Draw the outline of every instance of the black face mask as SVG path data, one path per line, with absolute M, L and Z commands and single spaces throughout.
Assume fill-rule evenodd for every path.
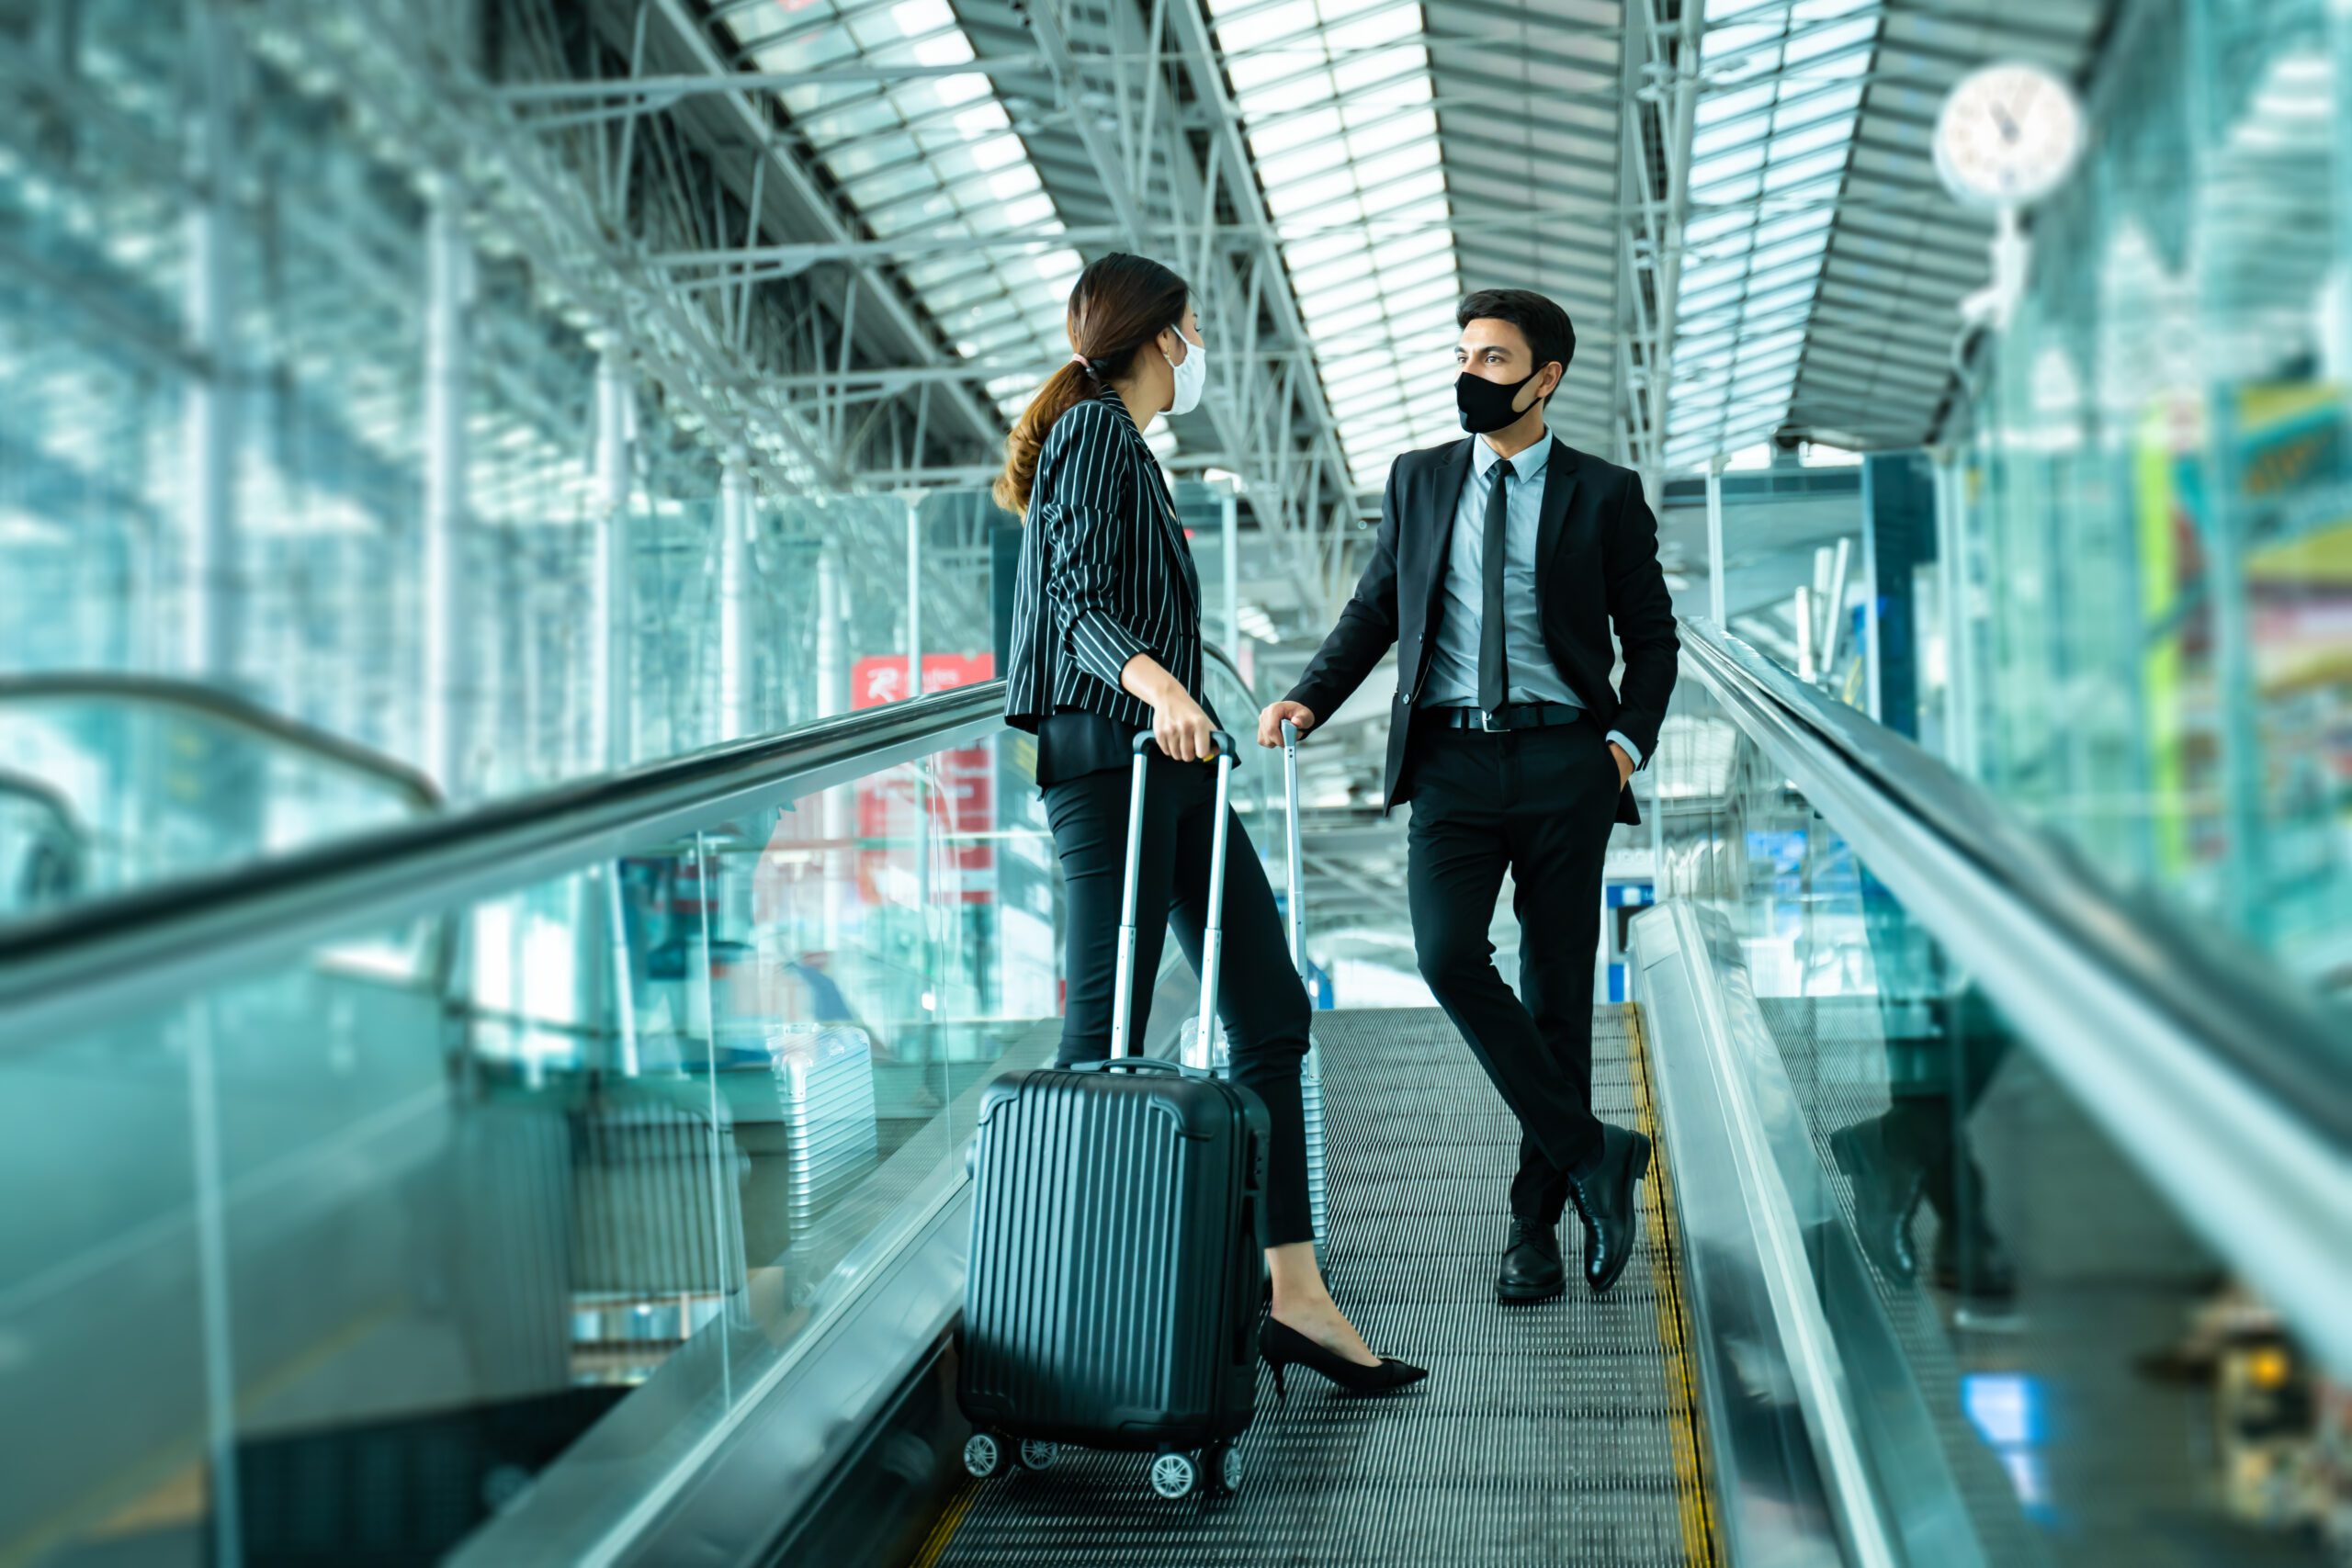
M 1455 391 L 1462 425 L 1465 432 L 1475 434 L 1489 433 L 1509 426 L 1527 411 L 1512 407 L 1516 395 L 1534 378 L 1534 373 L 1516 383 L 1503 384 L 1488 380 L 1465 370 L 1457 378 Z

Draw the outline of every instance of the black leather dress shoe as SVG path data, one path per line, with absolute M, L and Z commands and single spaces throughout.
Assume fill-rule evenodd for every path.
M 1838 1129 L 1828 1137 L 1834 1161 L 1852 1183 L 1855 1231 L 1863 1253 L 1892 1283 L 1905 1284 L 1915 1279 L 1917 1260 L 1910 1234 L 1911 1217 L 1922 1195 L 1922 1173 L 1917 1164 L 1884 1136 L 1883 1118 L 1875 1118 Z
M 1927 1166 L 1920 1182 L 1920 1196 L 1939 1222 L 1928 1274 L 1937 1288 L 1978 1300 L 2005 1300 L 2016 1294 L 2016 1267 L 1997 1235 L 1991 1229 L 1985 1205 L 1986 1182 L 1963 1140 L 1957 1140 L 1945 1156 Z
M 1645 1134 L 1605 1123 L 1602 1156 L 1591 1170 L 1569 1178 L 1569 1191 L 1585 1224 L 1584 1274 L 1594 1294 L 1605 1293 L 1630 1262 L 1638 1222 L 1637 1190 L 1650 1165 L 1651 1141 Z
M 1566 1277 L 1555 1227 L 1527 1220 L 1514 1219 L 1496 1288 L 1498 1299 L 1509 1303 L 1532 1303 L 1555 1297 L 1564 1292 Z

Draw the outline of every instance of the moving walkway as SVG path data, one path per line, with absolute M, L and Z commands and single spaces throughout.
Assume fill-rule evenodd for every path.
M 1649 1203 L 1650 1235 L 1610 1293 L 1595 1299 L 1577 1281 L 1566 1298 L 1523 1309 L 1498 1307 L 1493 1288 L 1502 1234 L 1495 1201 L 1518 1165 L 1518 1129 L 1441 1011 L 1431 1009 L 1325 1013 L 1317 1029 L 1326 1060 L 1332 1217 L 1323 1264 L 1334 1292 L 1372 1344 L 1431 1371 L 1425 1393 L 1385 1399 L 1339 1397 L 1302 1374 L 1281 1403 L 1261 1371 L 1259 1419 L 1243 1443 L 1247 1469 L 1239 1494 L 1212 1506 L 1174 1510 L 1136 1485 L 1136 1455 L 1064 1453 L 1048 1470 L 965 1491 L 917 1560 L 941 1563 L 1560 1562 L 1671 1563 L 1708 1560 L 1713 1526 L 1697 1453 L 1694 1375 L 1666 1208 Z M 1604 1119 L 1654 1128 L 1633 1009 L 1602 1008 L 1595 1023 L 1595 1104 Z
M 1334 1289 L 1373 1340 L 1433 1370 L 1421 1393 L 1385 1402 L 1264 1390 L 1239 1496 L 1169 1505 L 1135 1485 L 1132 1456 L 1078 1455 L 978 1487 L 962 1474 L 951 1375 L 968 1201 L 962 1156 L 980 1084 L 1051 1055 L 1057 903 L 996 686 L 976 686 L 62 910 L 0 931 L 0 1155 L 23 1218 L 0 1240 L 0 1562 L 1680 1562 L 2299 1561 L 2318 1529 L 2260 1477 L 2319 1472 L 2293 1404 L 2352 1371 L 2352 1179 L 2342 1034 L 2011 822 L 1928 759 L 1696 622 L 1645 805 L 1660 897 L 1625 927 L 1634 1003 L 1596 1015 L 1596 1094 L 1604 1115 L 1652 1128 L 1661 1149 L 1640 1254 L 1611 1293 L 1507 1311 L 1491 1299 L 1510 1122 L 1437 1013 L 1325 1013 Z M 1245 820 L 1266 821 L 1265 767 L 1238 775 Z M 2165 1438 L 2195 1428 L 2223 1450 L 2201 1470 Z M 1165 1039 L 1186 1010 L 1174 973 L 1153 1016 Z M 2202 1379 L 2152 1380 L 2141 1362 L 2166 1351 Z M 2154 1505 L 2201 1497 L 2188 1532 Z M 2102 1463 L 2056 1426 L 2097 1425 Z M 1255 704 L 1227 666 L 1219 705 Z

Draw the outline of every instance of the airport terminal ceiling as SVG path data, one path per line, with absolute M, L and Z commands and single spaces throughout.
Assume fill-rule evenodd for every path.
M 1991 220 L 1962 210 L 1936 181 L 1928 147 L 1937 104 L 1953 82 L 1988 59 L 2025 59 L 2077 76 L 2106 21 L 2097 0 L 1970 6 L 1863 0 L 1718 0 L 1703 11 L 1593 1 L 1216 0 L 1194 6 L 1012 5 L 1002 0 L 727 0 L 599 7 L 601 72 L 663 85 L 562 100 L 573 116 L 654 107 L 692 131 L 740 202 L 762 185 L 760 223 L 658 261 L 679 288 L 793 280 L 842 340 L 808 368 L 746 367 L 780 397 L 924 434 L 921 451 L 861 452 L 853 481 L 882 487 L 974 484 L 991 471 L 999 423 L 1062 354 L 1060 297 L 1087 258 L 1121 247 L 1165 256 L 1195 281 L 1221 376 L 1204 408 L 1155 434 L 1172 470 L 1236 482 L 1245 520 L 1327 596 L 1344 585 L 1343 539 L 1363 515 L 1394 452 L 1449 437 L 1452 305 L 1466 288 L 1521 282 L 1555 294 L 1578 322 L 1579 354 L 1555 422 L 1566 438 L 1663 479 L 1776 437 L 1874 450 L 1933 438 L 1951 407 L 1959 299 L 1984 281 Z
M 466 226 L 491 258 L 523 256 L 593 338 L 626 352 L 681 431 L 718 453 L 735 446 L 778 492 L 972 487 L 991 473 L 1007 414 L 1062 354 L 1061 295 L 1085 259 L 1119 247 L 1161 254 L 1194 278 L 1220 372 L 1208 401 L 1157 435 L 1172 470 L 1237 484 L 1245 524 L 1276 543 L 1273 558 L 1328 599 L 1350 576 L 1341 552 L 1396 451 L 1448 438 L 1452 304 L 1466 288 L 1521 282 L 1552 292 L 1577 320 L 1580 349 L 1555 421 L 1566 438 L 1662 479 L 1777 435 L 1878 449 L 1932 438 L 1951 401 L 1957 299 L 1984 280 L 1989 221 L 1962 213 L 1937 185 L 1927 149 L 1936 102 L 1970 66 L 2019 57 L 2075 75 L 2104 23 L 2098 0 L 1958 6 L 1915 0 L 1718 0 L 1703 11 L 1600 0 L 1214 0 L 1196 6 L 1008 4 L 1008 0 L 648 0 L 647 4 L 485 0 L 453 55 L 388 37 L 381 7 L 357 7 L 330 28 L 296 28 L 305 7 L 256 6 L 253 30 L 291 72 L 330 81 L 421 191 L 436 164 L 459 169 Z M 515 389 L 557 423 L 585 423 L 582 378 L 562 367 L 531 389 Z
M 463 470 L 429 514 L 487 529 L 472 568 L 518 608 L 500 635 L 455 646 L 545 677 L 523 746 L 491 739 L 483 703 L 447 722 L 481 753 L 477 785 L 560 774 L 621 755 L 592 692 L 609 674 L 576 633 L 602 591 L 593 524 L 619 499 L 644 514 L 635 755 L 726 732 L 746 690 L 776 724 L 824 712 L 819 626 L 849 625 L 847 660 L 900 642 L 907 499 L 930 493 L 953 519 L 926 570 L 927 630 L 941 647 L 988 615 L 970 587 L 987 508 L 964 504 L 994 473 L 1008 417 L 1063 354 L 1061 299 L 1084 260 L 1116 248 L 1160 254 L 1194 280 L 1217 371 L 1204 407 L 1153 432 L 1174 477 L 1238 492 L 1238 635 L 1275 662 L 1304 652 L 1351 584 L 1388 457 L 1451 436 L 1453 305 L 1465 288 L 1516 282 L 1550 291 L 1576 319 L 1580 348 L 1554 419 L 1567 440 L 1642 468 L 1667 519 L 1667 566 L 1680 593 L 1702 558 L 1663 481 L 1777 437 L 1877 448 L 1932 437 L 1951 400 L 1957 299 L 1983 280 L 1990 223 L 1962 213 L 1936 183 L 1926 149 L 1935 101 L 1972 64 L 2018 53 L 2075 74 L 2101 23 L 2089 0 L 1965 9 L 1909 0 L 1718 0 L 1704 12 L 1611 0 L 1210 0 L 1201 6 L 959 0 L 469 0 L 447 29 L 401 29 L 394 5 L 244 6 L 223 53 L 249 48 L 274 108 L 251 119 L 243 177 L 286 192 L 250 227 L 247 355 L 273 394 L 244 505 L 270 583 L 240 636 L 252 650 L 292 645 L 325 584 L 355 584 L 334 615 L 396 649 L 408 558 L 394 547 L 428 475 Z M 178 468 L 153 435 L 185 412 L 156 364 L 184 364 L 190 251 L 169 112 L 139 91 L 195 42 L 122 6 L 72 7 L 98 68 L 32 94 L 26 172 L 80 159 L 38 209 L 37 259 L 120 331 L 97 357 L 51 341 L 26 349 L 8 393 L 47 495 L 117 494 L 133 529 L 182 509 Z M 434 754 L 426 703 L 385 680 L 373 653 L 330 680 L 316 660 L 270 660 L 266 691 L 289 710 L 410 757 Z M 738 503 L 762 518 L 746 578 L 762 607 L 736 619 L 751 672 L 729 686 L 711 538 Z M 469 311 L 480 379 L 457 431 L 406 367 L 454 309 Z M 1358 799 L 1369 757 L 1334 745 L 1314 765 L 1328 799 Z M 617 431 L 637 471 L 607 473 L 594 456 Z M 807 552 L 828 539 L 841 569 L 828 582 Z M 157 623 L 126 630 L 131 645 L 181 635 Z M 1197 540 L 1206 571 L 1223 572 L 1214 533 Z
M 484 1 L 448 52 L 390 37 L 380 7 L 357 7 L 329 28 L 297 27 L 302 7 L 256 7 L 253 30 L 290 71 L 333 83 L 421 191 L 437 164 L 461 171 L 448 196 L 490 261 L 522 257 L 592 342 L 625 354 L 678 432 L 783 494 L 975 487 L 992 473 L 1007 416 L 1062 355 L 1061 298 L 1085 260 L 1115 248 L 1162 255 L 1193 280 L 1219 371 L 1204 406 L 1154 434 L 1172 471 L 1236 486 L 1264 568 L 1327 605 L 1352 576 L 1347 549 L 1396 451 L 1449 438 L 1452 306 L 1464 289 L 1519 282 L 1553 293 L 1577 321 L 1579 354 L 1554 420 L 1566 438 L 1663 479 L 1778 436 L 1860 449 L 1912 446 L 1936 435 L 1951 404 L 1958 299 L 1984 281 L 1990 220 L 1962 212 L 1936 182 L 1927 147 L 1936 102 L 1966 70 L 1991 58 L 2027 58 L 2075 76 L 2104 23 L 2098 0 L 1958 6 L 1920 0 L 1717 0 L 1703 10 L 1607 0 L 1209 0 L 1204 6 L 956 0 Z M 587 423 L 582 376 L 558 366 L 529 389 L 521 355 L 513 378 L 552 423 Z

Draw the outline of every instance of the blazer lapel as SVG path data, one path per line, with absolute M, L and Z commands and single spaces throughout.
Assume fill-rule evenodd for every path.
M 1425 522 L 1428 547 L 1421 558 L 1429 577 L 1421 586 L 1423 593 L 1423 624 L 1425 630 L 1433 630 L 1439 592 L 1445 574 L 1454 520 L 1464 487 L 1470 473 L 1474 436 L 1455 444 L 1430 471 Z
M 1546 594 L 1549 567 L 1563 544 L 1568 510 L 1577 480 L 1575 451 L 1554 437 L 1545 463 L 1545 482 L 1539 520 L 1535 558 L 1536 590 L 1540 599 Z
M 1196 613 L 1201 602 L 1196 569 L 1181 523 L 1176 513 L 1171 492 L 1155 453 L 1133 423 L 1116 391 L 1106 386 L 1096 395 L 1118 409 L 1135 456 L 1144 476 L 1144 486 L 1153 505 L 1164 538 L 1182 568 L 1178 579 Z

